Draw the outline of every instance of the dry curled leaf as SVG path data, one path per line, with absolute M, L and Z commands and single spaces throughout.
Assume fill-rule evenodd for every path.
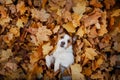
M 110 9 L 113 5 L 114 7 L 115 1 L 116 0 L 104 0 L 105 5 L 106 9 Z
M 50 45 L 50 42 L 47 43 L 42 46 L 43 51 L 43 55 L 47 55 L 53 48 L 54 47 Z
M 75 65 L 71 65 L 72 76 L 72 80 L 85 80 L 85 78 L 83 74 L 81 73 L 82 69 L 82 66 L 79 64 L 73 64 Z
M 84 23 L 85 27 L 93 25 L 97 23 L 99 18 L 101 17 L 101 11 L 98 9 L 97 9 L 93 11 L 95 13 L 93 14 L 92 14 L 88 16 L 89 15 L 83 16 L 82 20 Z

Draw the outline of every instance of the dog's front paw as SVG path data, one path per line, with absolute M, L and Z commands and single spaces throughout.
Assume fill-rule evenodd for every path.
M 47 55 L 45 58 L 47 67 L 50 68 L 51 64 L 52 64 L 51 61 L 51 56 Z

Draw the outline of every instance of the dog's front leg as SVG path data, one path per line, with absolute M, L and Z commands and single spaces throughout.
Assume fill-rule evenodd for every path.
M 60 60 L 58 59 L 55 60 L 54 68 L 54 72 L 55 72 L 59 69 L 60 65 Z

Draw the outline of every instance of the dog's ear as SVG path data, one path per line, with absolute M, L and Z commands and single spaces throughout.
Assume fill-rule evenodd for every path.
M 60 30 L 59 29 L 58 34 L 62 34 L 64 31 L 63 27 L 62 29 L 61 27 Z

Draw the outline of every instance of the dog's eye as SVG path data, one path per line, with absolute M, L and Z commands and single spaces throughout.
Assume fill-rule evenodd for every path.
M 70 40 L 68 40 L 68 43 L 70 43 Z
M 62 39 L 65 37 L 61 36 L 61 40 Z

